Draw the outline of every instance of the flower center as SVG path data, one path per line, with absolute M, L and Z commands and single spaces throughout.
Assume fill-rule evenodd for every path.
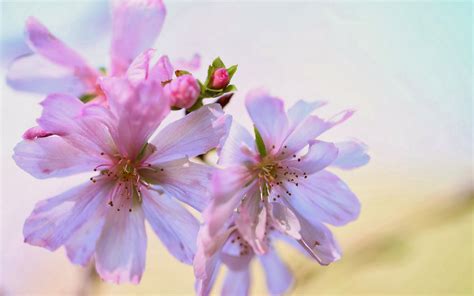
M 103 164 L 94 168 L 94 172 L 100 171 L 99 176 L 91 177 L 90 179 L 92 183 L 103 182 L 113 182 L 113 187 L 108 195 L 107 204 L 111 207 L 115 207 L 119 213 L 122 208 L 128 209 L 128 212 L 132 212 L 133 207 L 141 203 L 142 201 L 142 191 L 143 187 L 150 188 L 150 184 L 142 178 L 141 173 L 145 170 L 157 171 L 157 169 L 152 167 L 150 164 L 139 161 L 135 161 L 118 155 L 110 156 L 111 163 Z M 103 156 L 105 153 L 101 153 Z

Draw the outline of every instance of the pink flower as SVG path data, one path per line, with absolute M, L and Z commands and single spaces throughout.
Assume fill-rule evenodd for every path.
M 146 236 L 144 223 L 146 219 L 156 234 L 171 253 L 182 262 L 191 264 L 196 248 L 195 241 L 199 226 L 198 222 L 176 199 L 200 211 L 206 206 L 206 194 L 212 168 L 188 160 L 217 146 L 226 131 L 226 118 L 217 104 L 206 106 L 165 127 L 149 142 L 150 137 L 170 110 L 161 85 L 155 81 L 145 81 L 135 86 L 130 85 L 126 79 L 108 78 L 100 82 L 109 103 L 108 108 L 100 104 L 83 104 L 73 95 L 51 94 L 42 102 L 43 112 L 38 121 L 40 128 L 39 137 L 29 136 L 15 147 L 14 159 L 19 167 L 38 178 L 62 177 L 88 171 L 94 174 L 87 182 L 66 192 L 38 203 L 24 225 L 25 242 L 52 250 L 64 246 L 71 261 L 85 266 L 94 257 L 97 271 L 104 280 L 117 283 L 129 281 L 135 284 L 139 282 L 145 267 Z M 52 135 L 42 135 L 40 130 L 48 130 Z
M 211 81 L 211 87 L 215 89 L 221 89 L 225 88 L 228 84 L 230 80 L 229 74 L 226 68 L 219 68 L 213 73 Z
M 212 277 L 209 268 L 211 260 L 219 249 L 217 242 L 233 227 L 240 233 L 241 237 L 255 254 L 263 256 L 270 251 L 269 236 L 279 233 L 284 235 L 321 264 L 326 265 L 338 260 L 341 254 L 337 244 L 325 223 L 340 226 L 356 219 L 360 211 L 359 201 L 344 182 L 326 169 L 331 166 L 347 169 L 358 167 L 367 163 L 369 159 L 365 145 L 356 140 L 339 143 L 326 142 L 314 139 L 329 129 L 346 120 L 354 113 L 350 110 L 344 111 L 326 121 L 312 114 L 312 110 L 324 104 L 320 102 L 308 103 L 301 100 L 285 113 L 283 101 L 261 92 L 254 92 L 246 98 L 246 107 L 258 133 L 256 140 L 243 128 L 234 121 L 222 148 L 219 152 L 219 164 L 225 168 L 215 172 L 212 180 L 211 203 L 204 212 L 205 223 L 201 230 L 198 246 L 202 258 L 194 263 L 198 279 L 208 280 Z
M 254 258 L 258 258 L 263 268 L 265 275 L 268 289 L 271 295 L 281 295 L 289 291 L 294 281 L 291 271 L 288 268 L 281 260 L 274 249 L 270 245 L 265 254 L 256 254 L 253 250 L 248 241 L 245 240 L 243 234 L 239 232 L 238 227 L 232 222 L 229 227 L 222 233 L 208 241 L 206 226 L 201 228 L 198 238 L 198 246 L 196 255 L 194 259 L 195 274 L 197 279 L 195 287 L 197 294 L 201 296 L 210 294 L 220 269 L 223 265 L 227 266 L 227 271 L 223 286 L 221 291 L 221 295 L 248 295 L 250 287 L 250 263 Z M 272 217 L 265 212 L 261 217 L 267 220 L 265 225 L 263 231 L 270 231 L 279 225 L 277 221 L 271 221 Z
M 124 75 L 132 62 L 140 53 L 152 46 L 162 27 L 166 13 L 165 7 L 161 0 L 118 0 L 112 2 L 112 38 L 110 48 L 110 67 L 107 74 L 92 67 L 81 55 L 50 33 L 46 27 L 33 17 L 29 18 L 26 23 L 26 34 L 27 42 L 34 54 L 18 57 L 10 67 L 7 77 L 8 84 L 15 89 L 46 94 L 56 92 L 72 94 L 78 96 L 86 95 L 91 98 L 103 99 L 103 93 L 98 83 L 98 78 L 108 75 L 113 76 L 120 76 Z M 199 65 L 199 56 L 195 56 L 191 65 Z
M 171 107 L 183 108 L 187 109 L 193 106 L 199 96 L 200 92 L 200 88 L 195 78 L 191 74 L 187 74 L 178 77 L 167 84 L 166 84 L 164 88 L 165 94 L 169 96 L 171 103 Z

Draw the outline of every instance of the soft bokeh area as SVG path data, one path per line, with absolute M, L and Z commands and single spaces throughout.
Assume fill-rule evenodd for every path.
M 359 220 L 345 227 L 334 229 L 344 253 L 342 260 L 327 267 L 321 267 L 285 245 L 278 246 L 296 277 L 292 295 L 359 294 L 406 294 L 469 295 L 473 293 L 473 220 L 474 206 L 472 144 L 472 3 L 468 1 L 335 1 L 301 2 L 251 1 L 245 2 L 167 1 L 168 16 L 155 48 L 174 59 L 190 57 L 199 51 L 205 65 L 197 76 L 204 77 L 206 65 L 219 55 L 227 64 L 240 64 L 234 80 L 239 90 L 227 110 L 236 120 L 250 128 L 250 121 L 245 111 L 243 101 L 247 90 L 262 86 L 282 98 L 290 105 L 298 99 L 323 99 L 331 102 L 320 113 L 327 116 L 347 106 L 359 110 L 352 119 L 324 135 L 324 139 L 339 140 L 349 137 L 359 138 L 369 145 L 372 159 L 368 166 L 354 171 L 336 171 L 362 200 L 362 212 Z M 191 267 L 183 265 L 169 255 L 153 233 L 149 231 L 147 266 L 140 286 L 115 286 L 101 282 L 90 271 L 69 263 L 62 248 L 54 253 L 23 243 L 22 225 L 37 201 L 87 179 L 84 175 L 65 179 L 37 180 L 16 167 L 11 157 L 14 146 L 39 115 L 41 96 L 13 91 L 1 80 L 1 194 L 0 295 L 77 295 L 97 294 L 102 295 L 133 294 L 188 295 L 193 293 L 193 273 Z M 23 40 L 23 24 L 27 16 L 35 15 L 57 36 L 84 53 L 99 67 L 105 65 L 110 35 L 108 3 L 99 1 L 1 1 L 1 73 L 3 78 L 11 58 L 29 51 Z M 262 271 L 255 265 L 252 295 L 266 294 Z

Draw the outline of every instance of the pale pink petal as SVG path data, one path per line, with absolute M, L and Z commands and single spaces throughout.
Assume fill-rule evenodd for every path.
M 196 248 L 196 240 L 199 228 L 199 223 L 197 219 L 177 202 L 165 194 L 161 196 L 156 192 L 147 189 L 144 193 L 142 206 L 147 220 L 150 224 L 155 232 L 171 254 L 172 254 L 180 261 L 188 264 L 192 264 Z
M 184 157 L 193 157 L 205 153 L 219 145 L 221 139 L 225 134 L 229 125 L 229 117 L 223 113 L 222 108 L 217 104 L 211 104 L 203 107 L 170 124 L 160 131 L 156 137 L 151 142 L 156 148 L 156 152 L 146 161 L 153 163 L 165 162 L 171 160 L 180 159 Z
M 161 30 L 166 14 L 166 10 L 164 5 L 161 0 L 117 0 L 112 2 L 112 37 L 110 53 L 111 57 L 112 75 L 120 75 L 124 73 L 133 59 L 146 49 L 151 47 Z
M 201 63 L 201 57 L 199 54 L 195 53 L 192 57 L 192 58 L 187 60 L 185 59 L 179 59 L 173 63 L 178 70 L 197 71 L 200 67 Z
M 44 108 L 41 116 L 37 121 L 41 128 L 47 131 L 58 135 L 79 150 L 91 157 L 100 157 L 104 154 L 112 155 L 116 153 L 116 147 L 112 137 L 112 132 L 106 118 L 97 117 L 97 112 L 93 114 L 89 111 L 92 107 L 103 109 L 102 116 L 108 114 L 105 107 L 87 104 L 84 104 L 74 97 L 69 95 L 61 94 L 50 94 L 41 104 Z
M 249 295 L 250 285 L 250 272 L 249 268 L 238 271 L 228 270 L 225 278 L 221 293 L 221 295 L 244 296 Z
M 284 102 L 280 99 L 273 97 L 259 91 L 257 92 L 253 92 L 248 95 L 245 102 L 247 110 L 251 118 L 261 135 L 266 147 L 268 153 L 271 150 L 278 151 L 287 134 L 288 126 L 288 119 L 284 109 Z
M 91 93 L 95 92 L 95 87 L 94 83 L 96 79 L 94 76 L 86 79 L 73 69 L 55 64 L 38 54 L 28 54 L 15 59 L 9 66 L 6 78 L 7 84 L 11 87 L 17 90 L 43 94 L 58 92 L 72 94 L 78 96 L 82 95 L 86 93 Z
M 59 247 L 64 244 L 88 222 L 91 218 L 95 217 L 96 213 L 103 207 L 107 207 L 106 198 L 111 188 L 110 184 L 105 182 L 100 182 L 94 183 L 89 182 L 69 190 L 62 194 L 37 203 L 32 213 L 25 222 L 23 232 L 25 238 L 25 242 L 29 244 L 46 248 L 49 250 L 55 250 Z
M 132 159 L 136 157 L 150 136 L 156 129 L 164 118 L 170 111 L 169 103 L 167 97 L 163 95 L 163 90 L 160 82 L 147 80 L 142 82 L 133 88 L 126 79 L 114 78 L 106 78 L 101 80 L 101 86 L 104 91 L 112 109 L 119 121 L 117 127 L 117 137 L 115 140 L 122 155 Z
M 253 161 L 252 157 L 243 151 L 242 147 L 248 147 L 252 151 L 256 151 L 255 142 L 253 138 L 247 130 L 234 120 L 233 120 L 229 131 L 225 140 L 224 144 L 222 148 L 218 150 L 219 158 L 218 162 L 220 165 L 227 166 L 240 164 Z
M 340 248 L 331 231 L 323 224 L 316 221 L 309 222 L 299 215 L 299 219 L 302 227 L 301 232 L 302 239 L 298 241 L 305 252 L 322 265 L 328 265 L 340 259 L 342 255 Z
M 283 161 L 284 166 L 287 166 L 291 168 L 296 168 L 301 171 L 307 174 L 312 174 L 325 168 L 335 161 L 338 155 L 338 150 L 336 146 L 332 143 L 316 140 L 312 140 L 308 142 L 309 146 L 309 151 L 305 155 L 300 157 L 298 156 L 294 157 L 289 160 Z
M 49 132 L 38 126 L 36 126 L 27 130 L 22 136 L 23 139 L 26 140 L 33 140 L 37 138 L 41 138 L 50 136 L 54 135 L 50 132 Z
M 150 79 L 153 79 L 159 82 L 165 82 L 170 80 L 174 77 L 173 76 L 174 71 L 169 59 L 168 56 L 164 55 L 159 58 L 155 65 L 151 68 L 150 73 Z
M 287 115 L 289 120 L 290 130 L 293 130 L 301 123 L 316 109 L 327 104 L 323 101 L 318 101 L 308 102 L 301 100 L 295 103 L 292 107 L 288 109 Z
M 251 248 L 249 249 L 240 245 L 245 242 L 241 233 L 237 231 L 233 231 L 229 236 L 222 248 L 220 255 L 222 261 L 229 269 L 234 270 L 240 270 L 247 269 L 251 261 L 255 255 Z
M 344 225 L 356 219 L 360 212 L 360 204 L 357 198 L 345 183 L 335 175 L 327 171 L 323 170 L 311 175 L 306 179 L 299 180 L 299 187 L 290 187 L 290 183 L 284 183 L 292 195 L 286 198 L 296 211 L 311 222 L 318 221 L 327 223 L 338 226 Z
M 216 170 L 213 175 L 212 182 L 211 193 L 212 199 L 210 204 L 204 212 L 203 214 L 204 218 L 209 228 L 209 235 L 212 237 L 224 227 L 226 227 L 226 223 L 232 215 L 238 204 L 247 193 L 255 187 L 255 182 L 251 182 L 252 176 L 246 167 L 236 166 L 221 170 Z
M 201 272 L 205 276 L 196 274 L 196 278 L 195 287 L 196 295 L 201 296 L 208 296 L 211 292 L 217 278 L 221 264 L 221 262 L 219 259 L 219 254 L 216 254 L 209 258 L 204 256 L 202 252 L 200 252 L 198 247 L 198 251 L 194 260 L 195 271 L 201 269 L 205 271 Z
M 84 266 L 87 266 L 91 261 L 93 254 L 94 256 L 97 241 L 101 235 L 103 226 L 105 222 L 105 216 L 104 214 L 106 210 L 105 206 L 101 206 L 94 216 L 90 217 L 74 234 L 65 244 L 67 255 L 71 262 Z
M 239 207 L 238 214 L 235 220 L 235 223 L 239 231 L 243 237 L 250 245 L 256 254 L 263 254 L 269 249 L 264 235 L 266 222 L 266 211 L 261 201 L 260 190 L 258 186 L 255 186 L 249 190 L 245 196 Z M 258 231 L 261 227 L 263 225 L 263 230 L 261 233 Z
M 294 282 L 293 275 L 284 262 L 282 262 L 280 258 L 274 250 L 271 250 L 265 254 L 258 257 L 263 267 L 267 285 L 268 290 L 270 295 L 282 295 L 289 291 L 292 286 Z
M 191 206 L 201 212 L 207 205 L 209 201 L 208 190 L 213 169 L 211 166 L 195 163 L 185 158 L 154 165 L 139 172 L 151 185 L 156 184 L 168 194 Z
M 286 234 L 296 239 L 301 239 L 300 231 L 301 227 L 298 219 L 296 215 L 287 207 L 279 203 L 271 203 L 272 206 L 271 209 L 272 224 L 275 228 L 281 232 Z
M 311 140 L 313 140 L 324 132 L 333 127 L 343 122 L 352 116 L 354 112 L 353 110 L 347 110 L 339 113 L 332 117 L 328 120 L 324 120 L 314 115 L 309 116 L 301 123 L 289 134 L 284 143 L 287 148 L 286 152 L 289 154 L 296 152 L 308 145 Z
M 98 71 L 90 67 L 80 55 L 50 33 L 46 27 L 33 17 L 29 17 L 26 22 L 26 35 L 27 41 L 31 49 L 51 62 L 73 70 L 76 76 L 80 78 L 80 80 L 85 82 L 92 86 L 94 85 L 96 80 L 99 75 Z
M 115 208 L 109 207 L 104 227 L 101 235 L 97 243 L 95 259 L 97 272 L 103 280 L 117 284 L 128 282 L 136 285 L 140 282 L 145 266 L 147 238 L 145 231 L 144 218 L 144 214 L 141 206 L 135 206 L 131 212 L 127 211 L 116 211 Z
M 331 165 L 343 169 L 351 169 L 360 167 L 368 163 L 371 157 L 367 153 L 367 145 L 358 140 L 352 140 L 336 143 L 335 144 L 339 151 L 337 159 Z
M 144 80 L 148 79 L 150 72 L 150 61 L 156 51 L 153 49 L 148 49 L 135 58 L 127 69 L 126 76 L 131 84 L 135 86 Z
M 92 172 L 95 167 L 103 161 L 100 155 L 89 155 L 78 149 L 66 141 L 62 137 L 54 136 L 39 138 L 32 140 L 24 140 L 15 146 L 13 158 L 18 166 L 35 177 L 40 179 L 54 177 L 67 176 L 86 171 Z

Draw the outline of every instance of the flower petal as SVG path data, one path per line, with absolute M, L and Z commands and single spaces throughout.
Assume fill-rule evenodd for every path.
M 221 263 L 219 259 L 219 254 L 216 254 L 209 258 L 203 255 L 203 252 L 198 251 L 203 248 L 199 248 L 195 258 L 194 263 L 196 278 L 195 287 L 196 295 L 201 296 L 208 296 L 211 292 L 217 278 Z M 197 270 L 204 270 L 201 272 Z
M 284 262 L 282 262 L 280 258 L 274 250 L 270 250 L 265 254 L 258 257 L 264 269 L 267 286 L 270 293 L 270 295 L 283 295 L 290 289 L 294 282 L 293 275 Z
M 8 85 L 16 90 L 25 91 L 42 94 L 55 93 L 55 92 L 72 94 L 78 96 L 88 93 L 92 93 L 95 91 L 93 82 L 97 79 L 94 75 L 83 77 L 80 72 L 76 72 L 74 69 L 55 64 L 38 54 L 28 54 L 16 58 L 9 66 L 6 79 Z
M 90 114 L 87 110 L 94 108 L 104 110 L 99 114 L 104 116 L 110 113 L 104 106 L 84 104 L 73 96 L 64 94 L 51 94 L 41 103 L 43 110 L 41 117 L 37 120 L 38 124 L 46 131 L 59 135 L 66 141 L 91 157 L 100 157 L 103 152 L 112 155 L 116 153 L 116 147 L 112 137 L 111 124 L 112 118 L 107 118 L 96 116 L 100 113 Z
M 309 116 L 292 131 L 288 136 L 284 142 L 287 147 L 287 152 L 290 154 L 298 151 L 305 147 L 312 140 L 313 140 L 324 132 L 333 127 L 343 122 L 352 116 L 354 112 L 353 110 L 347 110 L 339 113 L 332 117 L 328 120 L 324 120 L 314 115 Z
M 342 255 L 340 248 L 331 231 L 323 224 L 316 221 L 309 222 L 301 216 L 299 216 L 300 223 L 302 227 L 301 232 L 302 239 L 298 241 L 301 246 L 309 255 L 315 259 L 322 265 L 328 265 L 340 259 Z
M 65 141 L 62 137 L 54 136 L 39 138 L 32 140 L 24 140 L 15 146 L 13 158 L 18 166 L 33 176 L 40 179 L 54 177 L 67 176 L 82 172 L 88 171 L 92 172 L 94 168 L 101 163 L 101 158 L 86 154 L 69 143 Z
M 301 239 L 300 231 L 301 227 L 298 219 L 296 215 L 287 207 L 279 203 L 274 202 L 270 204 L 272 205 L 271 210 L 272 223 L 275 228 L 281 232 L 286 234 L 296 239 Z
M 204 210 L 209 201 L 209 197 L 208 190 L 213 169 L 211 166 L 196 163 L 192 162 L 187 159 L 180 159 L 168 162 L 162 163 L 148 169 L 141 170 L 140 172 L 143 178 L 151 184 L 157 184 L 167 193 L 171 196 L 174 197 L 200 211 Z
M 344 225 L 356 219 L 360 212 L 360 204 L 357 198 L 345 183 L 335 175 L 327 171 L 320 171 L 304 179 L 299 181 L 299 186 L 289 190 L 293 195 L 286 199 L 296 211 L 312 223 L 314 221 L 323 222 L 338 226 Z M 290 189 L 290 183 L 284 185 Z
M 357 140 L 352 140 L 336 143 L 335 144 L 339 151 L 338 157 L 331 165 L 343 169 L 351 169 L 360 167 L 368 163 L 371 157 L 367 153 L 367 145 Z
M 282 100 L 264 93 L 257 91 L 249 94 L 246 99 L 246 107 L 249 114 L 256 127 L 260 133 L 268 151 L 270 151 L 273 146 L 275 146 L 274 150 L 278 151 L 282 142 L 287 137 L 288 123 L 288 119 L 284 109 L 284 104 Z
M 244 296 L 249 295 L 250 285 L 250 272 L 249 268 L 238 271 L 228 270 L 225 278 L 221 293 L 221 295 L 227 295 L 240 296 L 238 295 Z
M 25 238 L 25 242 L 29 244 L 46 248 L 53 251 L 68 241 L 77 232 L 92 218 L 94 217 L 101 208 L 106 207 L 106 198 L 111 188 L 109 183 L 100 181 L 94 184 L 88 183 L 78 186 L 59 195 L 37 203 L 32 213 L 25 222 L 23 232 Z
M 164 55 L 159 58 L 155 65 L 151 68 L 150 73 L 150 78 L 156 80 L 160 82 L 164 82 L 172 79 L 174 71 L 169 59 L 168 56 Z
M 248 154 L 243 151 L 242 147 L 249 147 L 252 151 L 256 151 L 255 142 L 249 132 L 237 122 L 233 120 L 227 136 L 224 141 L 223 147 L 218 150 L 219 158 L 218 164 L 225 166 L 242 164 L 253 161 L 252 159 Z
M 222 108 L 217 104 L 211 104 L 203 107 L 170 124 L 160 131 L 156 137 L 150 142 L 156 147 L 156 151 L 147 161 L 151 163 L 164 162 L 171 160 L 180 159 L 184 157 L 193 157 L 205 153 L 218 146 L 222 138 L 227 131 L 229 124 L 229 117 L 223 113 Z
M 289 120 L 290 130 L 293 130 L 301 123 L 316 109 L 327 104 L 323 101 L 308 102 L 301 100 L 295 103 L 292 107 L 288 109 L 287 115 Z
M 102 279 L 108 282 L 112 282 L 118 284 L 129 282 L 135 284 L 139 283 L 145 267 L 145 263 L 147 239 L 145 231 L 144 218 L 144 213 L 140 206 L 135 206 L 132 212 L 124 211 L 116 211 L 115 208 L 109 208 L 107 213 L 106 220 L 102 233 L 97 243 L 96 252 L 96 269 Z
M 137 86 L 141 81 L 148 79 L 150 70 L 150 61 L 155 51 L 154 49 L 148 49 L 139 55 L 135 58 L 127 69 L 126 76 L 133 86 Z
M 93 216 L 81 226 L 79 230 L 75 232 L 73 236 L 65 243 L 65 247 L 67 252 L 67 255 L 71 262 L 84 266 L 90 263 L 92 257 L 95 251 L 96 244 L 101 234 L 105 221 L 105 209 L 103 210 L 98 210 L 94 216 Z
M 187 60 L 185 59 L 178 59 L 178 60 L 174 62 L 175 67 L 180 70 L 195 71 L 199 70 L 199 69 L 201 62 L 201 57 L 199 54 L 195 53 L 192 57 L 192 58 Z
M 123 1 L 113 1 L 112 22 L 112 30 L 111 55 L 112 75 L 118 76 L 124 73 L 133 59 L 146 49 L 151 47 L 161 30 L 166 14 L 166 10 L 164 5 L 161 0 L 127 0 Z
M 252 182 L 252 176 L 246 167 L 235 166 L 222 170 L 216 170 L 213 175 L 212 180 L 211 195 L 212 199 L 209 205 L 206 209 L 203 214 L 204 219 L 208 227 L 209 234 L 211 237 L 217 234 L 222 228 L 226 228 L 229 220 L 241 199 L 254 187 L 255 181 Z
M 29 17 L 26 22 L 26 35 L 29 46 L 37 53 L 54 63 L 60 65 L 82 72 L 86 75 L 97 74 L 97 72 L 88 66 L 84 59 L 77 53 L 51 34 L 46 27 L 33 17 Z
M 258 186 L 253 186 L 247 193 L 243 199 L 239 207 L 238 214 L 235 220 L 235 224 L 245 240 L 249 243 L 255 253 L 260 255 L 265 253 L 268 248 L 267 242 L 265 239 L 266 213 L 266 209 L 261 201 L 261 193 Z
M 317 140 L 309 141 L 309 149 L 308 153 L 301 157 L 291 159 L 283 162 L 284 166 L 287 166 L 291 168 L 296 168 L 301 171 L 307 174 L 312 174 L 325 168 L 331 164 L 336 159 L 338 154 L 338 150 L 336 146 L 332 143 Z
M 144 197 L 142 206 L 147 220 L 150 224 L 155 232 L 171 254 L 183 263 L 192 264 L 196 248 L 196 240 L 199 228 L 199 223 L 197 219 L 177 202 L 166 195 L 160 195 L 147 189 L 144 193 Z
M 132 87 L 126 79 L 116 78 L 106 78 L 101 80 L 101 86 L 105 93 L 111 108 L 114 113 L 119 120 L 117 128 L 117 136 L 116 143 L 120 144 L 118 148 L 123 155 L 133 159 L 137 156 L 143 146 L 151 135 L 170 111 L 168 99 L 163 93 L 161 83 L 149 80 L 141 82 L 137 87 Z

